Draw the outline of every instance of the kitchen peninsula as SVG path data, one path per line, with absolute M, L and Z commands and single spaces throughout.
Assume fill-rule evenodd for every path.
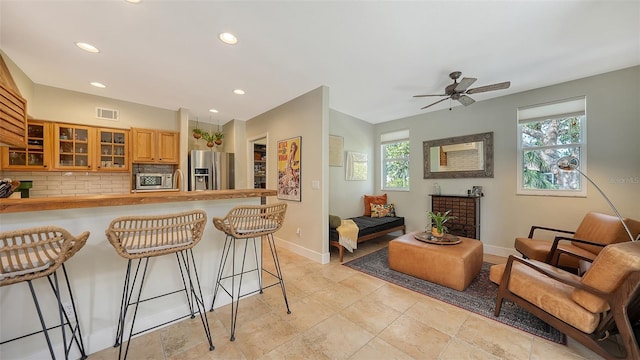
M 277 195 L 275 190 L 257 189 L 239 189 L 192 192 L 158 192 L 46 198 L 12 199 L 0 199 L 0 231 L 7 231 L 37 226 L 53 225 L 62 227 L 77 235 L 84 231 L 91 231 L 86 245 L 66 263 L 75 297 L 84 343 L 88 354 L 113 346 L 127 261 L 116 254 L 104 234 L 112 220 L 120 216 L 157 215 L 199 209 L 206 211 L 208 219 L 202 240 L 193 250 L 206 306 L 211 306 L 212 295 L 224 241 L 224 234 L 216 230 L 212 224 L 212 217 L 223 217 L 231 208 L 241 205 L 258 205 L 266 202 L 266 198 Z M 2 304 L 0 311 L 2 339 L 9 339 L 39 330 L 40 326 L 26 284 L 16 284 L 0 288 Z M 136 322 L 136 328 L 146 328 L 186 314 L 189 310 L 180 294 L 155 302 L 148 302 L 141 306 Z M 156 295 L 173 285 L 176 290 L 182 285 L 173 256 L 154 258 L 150 263 L 150 274 L 145 283 L 144 295 Z M 41 358 L 49 357 L 43 335 L 39 334 L 2 345 L 2 355 L 14 359 Z M 44 300 L 43 312 L 48 323 L 55 324 L 57 311 L 52 301 Z M 243 282 L 243 289 L 253 290 L 258 288 L 258 280 L 252 275 L 248 275 Z M 42 295 L 50 293 L 47 281 L 34 281 L 34 285 Z M 230 302 L 230 297 L 219 297 L 215 305 L 216 309 Z M 254 257 L 248 255 L 247 262 Z M 59 340 L 53 347 L 60 346 Z
M 194 192 L 141 192 L 129 194 L 119 194 L 84 196 L 71 196 L 40 198 L 14 199 L 0 199 L 0 214 L 20 212 L 30 212 L 46 210 L 59 210 L 81 208 L 152 204 L 192 201 L 200 201 L 230 199 L 261 198 L 261 203 L 265 203 L 266 197 L 276 195 L 276 190 L 252 189 L 200 191 Z M 4 221 L 0 221 L 0 230 L 4 231 Z

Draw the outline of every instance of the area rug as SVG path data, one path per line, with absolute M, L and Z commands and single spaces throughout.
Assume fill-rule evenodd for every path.
M 565 335 L 512 302 L 504 300 L 499 317 L 493 316 L 497 291 L 497 286 L 489 280 L 489 271 L 491 264 L 483 263 L 480 273 L 464 291 L 459 291 L 389 269 L 388 262 L 388 247 L 345 263 L 346 266 L 389 282 L 464 309 L 502 323 L 554 342 L 566 345 L 566 339 Z

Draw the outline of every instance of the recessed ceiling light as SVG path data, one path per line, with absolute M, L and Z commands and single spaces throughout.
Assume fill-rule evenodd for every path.
M 90 44 L 82 42 L 77 42 L 76 44 L 79 48 L 88 52 L 94 53 L 98 53 L 100 51 L 96 47 Z
M 143 1 L 141 0 L 126 0 L 124 1 L 129 3 L 136 4 L 137 4 Z
M 90 84 L 95 87 L 100 88 L 106 88 L 106 85 L 103 84 L 99 82 L 91 82 Z
M 219 34 L 219 39 L 223 42 L 227 44 L 234 45 L 238 43 L 238 40 L 236 36 L 232 34 L 227 32 L 224 32 Z
M 220 112 L 216 109 L 212 109 L 214 108 L 210 109 L 209 108 L 209 112 L 213 113 L 217 113 Z
M 236 89 L 232 91 L 234 92 L 234 93 L 238 95 L 244 95 L 245 93 L 246 92 L 240 89 Z

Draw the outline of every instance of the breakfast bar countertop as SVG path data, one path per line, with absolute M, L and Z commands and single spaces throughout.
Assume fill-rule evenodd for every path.
M 70 196 L 14 199 L 0 199 L 0 214 L 49 210 L 57 210 L 83 208 L 131 205 L 165 203 L 191 201 L 214 200 L 241 198 L 264 197 L 277 195 L 276 190 L 260 189 L 234 189 L 232 190 L 220 190 L 177 192 L 150 192 L 123 194 L 91 195 L 87 196 Z

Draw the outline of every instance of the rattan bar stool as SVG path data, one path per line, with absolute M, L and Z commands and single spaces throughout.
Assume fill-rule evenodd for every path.
M 214 349 L 210 328 L 206 315 L 206 311 L 192 249 L 201 239 L 206 223 L 206 214 L 202 209 L 178 213 L 155 216 L 127 216 L 114 219 L 106 231 L 106 235 L 118 254 L 128 260 L 127 269 L 124 282 L 120 313 L 114 347 L 119 347 L 119 359 L 127 357 L 131 338 L 136 335 L 188 317 L 195 318 L 195 312 L 199 315 L 211 350 Z M 140 303 L 175 294 L 184 292 L 189 310 L 189 314 L 170 320 L 147 329 L 134 331 L 135 320 L 138 309 Z M 170 254 L 175 254 L 183 286 L 183 288 L 141 300 L 142 290 L 147 273 L 150 258 Z M 133 306 L 133 311 L 128 338 L 124 339 L 125 325 L 129 306 Z M 127 344 L 123 354 L 123 342 L 127 340 Z
M 0 345 L 36 334 L 43 333 L 52 359 L 56 358 L 52 342 L 48 331 L 55 328 L 61 328 L 65 359 L 69 358 L 73 345 L 76 345 L 82 359 L 87 357 L 84 346 L 79 322 L 76 311 L 76 305 L 70 285 L 68 275 L 64 263 L 85 245 L 90 233 L 84 232 L 75 238 L 65 229 L 53 226 L 44 226 L 4 232 L 0 232 L 0 286 L 6 286 L 23 282 L 28 284 L 42 328 L 42 330 L 1 342 Z M 40 278 L 47 278 L 57 302 L 59 321 L 58 325 L 47 327 L 39 301 L 32 281 Z M 66 288 L 60 284 L 57 269 L 62 268 L 62 274 L 66 283 Z M 64 309 L 63 302 L 68 302 L 72 306 L 66 312 Z
M 282 227 L 287 207 L 286 203 L 280 202 L 272 205 L 242 206 L 232 208 L 224 218 L 213 218 L 213 222 L 216 228 L 226 234 L 225 240 L 213 296 L 211 311 L 213 311 L 215 302 L 219 289 L 224 290 L 231 298 L 231 341 L 235 341 L 235 332 L 238 313 L 239 300 L 244 297 L 257 292 L 262 293 L 264 289 L 277 285 L 280 285 L 287 311 L 287 315 L 291 313 L 286 294 L 286 290 L 278 257 L 273 234 Z M 264 239 L 268 242 L 276 273 L 262 267 L 262 245 L 259 257 L 255 239 Z M 242 283 L 244 274 L 257 272 L 259 289 L 242 294 Z M 245 239 L 242 262 L 240 271 L 236 272 L 236 239 Z M 251 240 L 255 257 L 255 268 L 245 269 L 248 245 Z M 262 270 L 279 280 L 267 286 L 263 286 L 262 279 Z M 231 269 L 226 269 L 230 257 Z M 239 277 L 237 293 L 235 279 Z M 227 270 L 231 272 L 228 276 L 224 274 Z M 232 287 L 228 287 L 229 279 Z

